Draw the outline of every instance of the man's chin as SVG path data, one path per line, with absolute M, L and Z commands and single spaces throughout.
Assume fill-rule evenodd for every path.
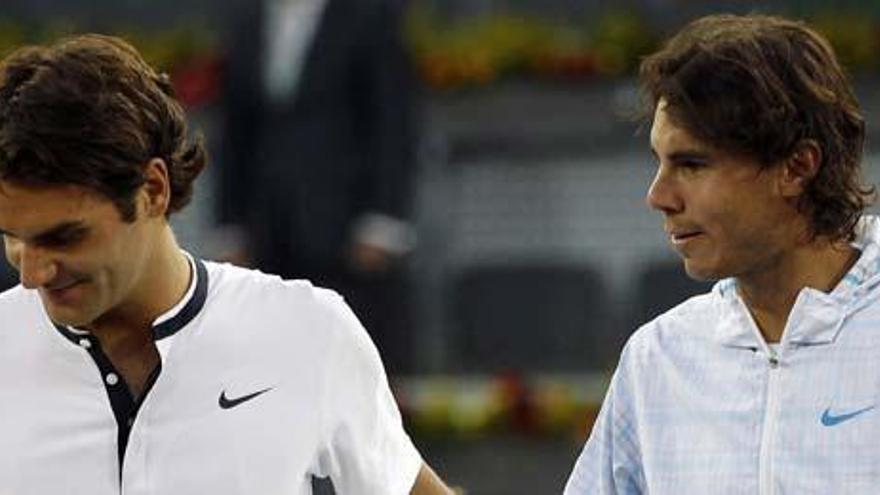
M 720 280 L 726 276 L 717 272 L 719 271 L 709 267 L 701 266 L 691 260 L 684 259 L 684 268 L 688 277 L 699 282 L 710 282 Z
M 73 327 L 82 327 L 86 326 L 94 320 L 83 311 L 67 307 L 61 307 L 54 305 L 50 302 L 46 302 L 44 306 L 49 317 L 53 323 L 64 326 Z

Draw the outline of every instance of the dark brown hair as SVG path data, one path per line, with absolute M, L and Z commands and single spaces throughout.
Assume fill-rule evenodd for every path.
M 655 53 L 642 60 L 640 78 L 646 99 L 645 116 L 652 114 L 660 99 L 666 100 L 669 117 L 696 137 L 722 149 L 751 156 L 768 167 L 790 157 L 805 140 L 813 140 L 821 150 L 820 168 L 797 206 L 809 215 L 812 236 L 852 240 L 858 218 L 874 197 L 874 188 L 862 185 L 860 171 L 865 135 L 865 124 L 850 84 L 828 41 L 802 22 L 764 15 L 715 15 L 692 21 Z
M 167 164 L 171 193 L 168 215 L 181 210 L 191 199 L 194 180 L 206 165 L 206 153 L 201 137 L 189 138 L 183 109 L 176 100 L 168 77 L 153 70 L 131 45 L 116 37 L 88 34 L 64 39 L 50 46 L 29 46 L 13 51 L 0 65 L 0 180 L 32 185 L 74 184 L 91 189 L 113 201 L 126 221 L 135 219 L 133 196 L 144 182 L 143 169 L 151 158 L 160 158 Z

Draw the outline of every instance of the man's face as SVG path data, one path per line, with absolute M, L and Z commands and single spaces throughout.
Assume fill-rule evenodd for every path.
M 123 222 L 119 212 L 112 202 L 85 188 L 71 185 L 43 187 L 27 187 L 0 180 L 0 230 L 3 234 L 7 259 L 19 272 L 22 284 L 27 288 L 38 290 L 49 316 L 55 323 L 73 326 L 86 326 L 128 301 L 148 266 L 151 234 L 149 225 L 140 218 L 130 223 Z
M 741 277 L 762 272 L 775 266 L 792 243 L 796 211 L 779 191 L 780 164 L 762 170 L 756 160 L 722 151 L 698 139 L 671 120 L 666 110 L 665 100 L 661 100 L 657 107 L 651 132 L 651 145 L 658 162 L 658 169 L 647 195 L 647 204 L 664 215 L 664 228 L 673 247 L 683 258 L 687 273 L 694 279 L 713 280 L 732 276 Z

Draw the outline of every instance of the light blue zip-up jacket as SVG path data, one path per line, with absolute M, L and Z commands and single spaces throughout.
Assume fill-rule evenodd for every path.
M 880 220 L 866 216 L 860 223 L 855 245 L 863 254 L 831 294 L 808 288 L 800 290 L 778 346 L 768 347 L 730 279 L 719 281 L 711 292 L 690 299 L 640 328 L 627 342 L 596 423 L 565 488 L 565 495 L 649 494 L 654 495 L 756 495 L 880 495 L 880 243 Z

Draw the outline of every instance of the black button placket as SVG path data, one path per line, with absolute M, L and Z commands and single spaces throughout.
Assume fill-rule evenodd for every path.
M 120 373 L 115 368 L 108 357 L 102 350 L 98 339 L 90 334 L 73 332 L 69 328 L 55 324 L 56 329 L 71 342 L 87 351 L 98 368 L 117 423 L 117 449 L 121 477 L 124 458 L 129 438 L 139 407 L 160 375 L 162 365 L 161 361 L 150 374 L 140 397 L 133 397 L 130 389 Z M 194 260 L 197 275 L 195 291 L 179 313 L 164 323 L 153 328 L 154 341 L 172 336 L 199 314 L 207 298 L 208 277 L 206 268 L 200 260 Z
M 140 402 L 133 397 L 130 390 L 121 373 L 117 371 L 101 348 L 99 340 L 89 334 L 78 335 L 70 333 L 76 343 L 87 351 L 97 366 L 112 408 L 118 429 L 117 442 L 119 463 L 121 468 L 129 436 Z M 146 395 L 158 375 L 160 365 L 156 370 L 152 372 L 141 399 Z M 65 333 L 69 333 L 68 329 L 58 328 Z

